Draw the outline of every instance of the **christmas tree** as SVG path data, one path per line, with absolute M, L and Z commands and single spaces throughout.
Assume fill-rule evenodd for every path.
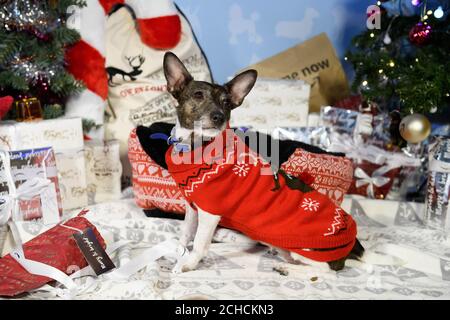
M 351 62 L 355 71 L 355 75 L 352 87 L 354 91 L 359 92 L 366 100 L 375 102 L 386 111 L 398 110 L 404 115 L 412 113 L 433 113 L 440 112 L 448 106 L 450 101 L 450 29 L 449 0 L 392 0 L 376 2 L 381 10 L 374 10 L 368 14 L 368 19 L 381 22 L 378 28 L 369 29 L 353 39 L 353 47 L 347 54 L 345 59 Z
M 40 101 L 43 111 L 44 118 L 54 118 L 64 113 L 64 104 L 67 97 L 82 90 L 84 85 L 65 70 L 65 51 L 68 46 L 78 41 L 80 37 L 77 31 L 69 28 L 66 24 L 71 8 L 79 8 L 85 5 L 85 1 L 75 0 L 0 0 L 1 7 L 0 12 L 0 96 L 9 95 L 13 96 L 16 101 L 27 98 L 36 98 Z

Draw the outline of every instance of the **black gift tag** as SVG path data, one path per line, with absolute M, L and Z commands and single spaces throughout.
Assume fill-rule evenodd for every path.
M 77 233 L 73 235 L 75 239 L 77 244 L 88 263 L 93 269 L 96 275 L 100 275 L 110 270 L 116 268 L 114 264 L 104 249 L 103 249 L 93 231 L 92 228 L 87 228 L 81 233 Z

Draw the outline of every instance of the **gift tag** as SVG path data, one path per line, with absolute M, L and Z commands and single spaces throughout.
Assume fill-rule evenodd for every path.
M 75 239 L 77 244 L 86 260 L 95 272 L 97 276 L 102 274 L 110 270 L 116 268 L 114 264 L 104 249 L 103 249 L 93 231 L 92 228 L 87 228 L 81 233 L 77 233 L 73 235 Z
M 50 183 L 41 194 L 41 203 L 43 223 L 46 225 L 54 224 L 58 224 L 60 222 L 60 218 L 58 206 L 57 195 L 56 188 L 54 183 Z

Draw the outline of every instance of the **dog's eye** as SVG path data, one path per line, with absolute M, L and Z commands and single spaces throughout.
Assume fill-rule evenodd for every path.
M 199 100 L 203 100 L 204 99 L 204 95 L 202 91 L 198 91 L 194 92 L 194 95 L 193 95 L 195 99 Z
M 223 99 L 222 103 L 224 107 L 230 107 L 231 105 L 231 103 L 230 99 L 226 98 L 227 99 Z

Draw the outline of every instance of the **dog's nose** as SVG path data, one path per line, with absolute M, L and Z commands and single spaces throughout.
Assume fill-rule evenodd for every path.
M 225 120 L 225 115 L 221 112 L 219 111 L 215 111 L 217 112 L 212 112 L 210 116 L 214 124 L 218 125 L 222 124 Z

